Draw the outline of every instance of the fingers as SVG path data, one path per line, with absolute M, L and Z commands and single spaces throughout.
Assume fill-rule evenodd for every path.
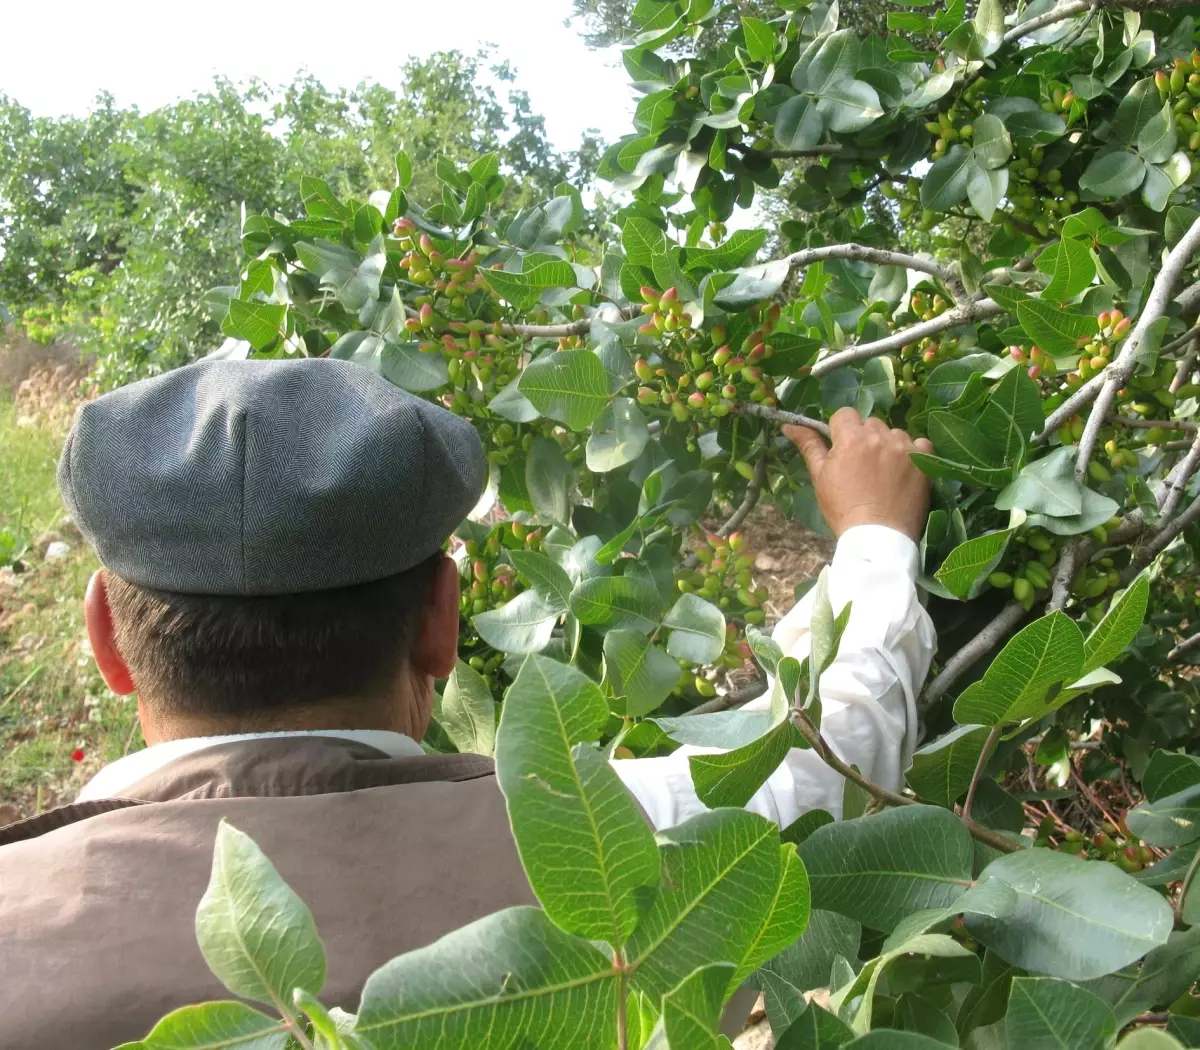
M 931 441 L 926 438 L 920 438 L 915 441 L 914 446 L 917 451 L 928 454 L 932 454 L 934 451 L 934 447 Z
M 854 436 L 860 432 L 864 424 L 856 409 L 849 407 L 843 407 L 833 414 L 829 423 L 832 442 L 836 445 L 839 441 L 852 440 Z
M 796 425 L 785 425 L 782 429 L 784 434 L 794 443 L 805 461 L 810 474 L 815 476 L 820 470 L 828 454 L 828 449 L 822 436 L 814 430 L 808 427 Z

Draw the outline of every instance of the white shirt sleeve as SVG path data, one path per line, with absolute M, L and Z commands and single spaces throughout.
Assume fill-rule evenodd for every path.
M 829 595 L 835 614 L 852 602 L 851 614 L 836 657 L 821 677 L 822 733 L 834 751 L 874 782 L 898 791 L 911 758 L 917 731 L 916 699 L 936 647 L 933 625 L 917 597 L 918 551 L 911 539 L 885 526 L 865 525 L 848 529 L 840 538 L 829 571 Z M 785 827 L 808 810 L 823 808 L 840 820 L 844 779 L 808 749 L 794 749 L 745 807 Z M 706 809 L 694 791 L 688 761 L 690 754 L 719 753 L 721 749 L 685 745 L 666 757 L 614 760 L 613 767 L 658 829 L 673 826 Z M 810 650 L 811 592 L 777 624 L 772 635 L 785 654 L 802 660 Z M 769 693 L 745 706 L 745 710 L 766 709 Z

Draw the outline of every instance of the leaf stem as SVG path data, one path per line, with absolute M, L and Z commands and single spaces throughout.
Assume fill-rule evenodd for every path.
M 823 762 L 874 797 L 879 802 L 892 806 L 920 804 L 916 800 L 872 782 L 837 756 L 803 710 L 793 707 L 791 714 L 793 724 Z M 1020 852 L 1024 847 L 998 833 L 964 817 L 963 824 L 974 839 L 1002 852 L 1009 853 Z
M 978 785 L 997 742 L 999 738 L 1001 727 L 997 725 L 992 728 L 985 742 L 976 765 L 960 815 L 963 822 L 969 822 Z
M 770 421 L 788 425 L 798 425 L 813 429 L 827 438 L 830 436 L 828 425 L 823 422 L 804 415 L 761 405 L 753 402 L 739 402 L 734 405 L 734 411 L 740 414 L 753 416 Z

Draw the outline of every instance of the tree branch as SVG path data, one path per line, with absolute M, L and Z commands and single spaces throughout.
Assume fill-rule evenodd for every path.
M 844 367 L 898 350 L 909 344 L 958 326 L 1003 313 L 1004 308 L 988 297 L 977 302 L 962 305 L 949 310 L 927 322 L 921 323 L 876 341 L 856 345 L 818 361 L 812 368 L 811 375 L 818 378 Z
M 1192 4 L 1195 0 L 1107 0 L 1097 3 L 1092 0 L 1074 0 L 1051 11 L 1019 24 L 1004 34 L 1003 41 L 1009 43 L 1049 25 L 1086 13 L 1094 7 L 1100 6 L 1133 10 L 1161 10 L 1174 7 L 1183 7 Z
M 568 323 L 544 325 L 502 324 L 499 329 L 503 335 L 513 335 L 529 338 L 543 337 L 550 338 L 567 338 L 588 333 L 592 323 L 590 319 L 583 319 Z
M 879 802 L 892 806 L 903 806 L 919 804 L 917 800 L 903 795 L 874 783 L 838 757 L 802 709 L 792 709 L 792 722 L 820 759 L 831 768 L 867 792 Z M 972 837 L 993 848 L 1006 853 L 1020 852 L 1024 847 L 1002 835 L 971 820 L 964 817 L 963 822 Z
M 1185 651 L 1193 647 L 1200 642 L 1200 631 L 1186 638 L 1178 643 L 1169 653 L 1167 658 L 1169 662 L 1173 662 L 1179 658 Z
M 712 698 L 684 713 L 684 716 L 698 715 L 740 708 L 751 701 L 760 697 L 765 693 L 767 681 L 764 677 L 748 683 L 736 690 Z
M 798 425 L 813 429 L 828 439 L 830 435 L 828 425 L 823 422 L 804 415 L 765 406 L 752 402 L 739 402 L 734 405 L 734 411 L 745 415 L 749 415 L 786 425 Z
M 1156 532 L 1145 546 L 1136 549 L 1129 565 L 1121 574 L 1121 585 L 1126 586 L 1147 565 L 1186 529 L 1200 518 L 1200 500 L 1195 500 L 1179 515 Z
M 1200 336 L 1193 330 L 1188 333 L 1191 343 L 1185 354 L 1178 363 L 1175 376 L 1168 390 L 1174 395 L 1185 384 L 1194 366 L 1197 356 L 1200 351 Z
M 1190 479 L 1200 465 L 1200 433 L 1196 438 L 1183 460 L 1171 471 L 1163 486 L 1162 491 L 1158 494 L 1159 506 L 1161 518 L 1165 521 L 1173 517 L 1185 492 Z
M 902 267 L 906 269 L 926 273 L 949 285 L 956 283 L 956 277 L 953 271 L 931 259 L 925 259 L 915 256 L 852 243 L 800 250 L 784 258 L 791 268 L 806 267 L 816 262 L 828 259 L 842 259 L 869 263 L 874 265 Z
M 765 453 L 757 459 L 754 475 L 747 487 L 743 501 L 717 532 L 718 536 L 727 537 L 737 529 L 757 504 L 766 481 L 767 471 L 767 457 Z M 693 552 L 682 562 L 682 568 L 693 569 L 699 560 Z
M 1097 397 L 1104 383 L 1104 373 L 1101 372 L 1089 380 L 1047 417 L 1044 430 L 1033 438 L 1035 444 L 1043 443 L 1065 423 L 1076 415 L 1085 406 Z
M 1016 601 L 1008 603 L 1001 612 L 972 639 L 950 658 L 939 673 L 925 689 L 918 705 L 919 713 L 923 714 L 945 695 L 960 677 L 977 661 L 1001 641 L 1026 615 L 1026 609 Z
M 1128 381 L 1136 364 L 1136 355 L 1150 328 L 1164 314 L 1171 301 L 1172 292 L 1182 273 L 1200 246 L 1200 219 L 1196 219 L 1182 238 L 1170 252 L 1154 283 L 1138 321 L 1115 360 L 1104 371 L 1105 380 L 1089 415 L 1079 447 L 1075 470 L 1076 478 L 1081 481 L 1086 480 L 1088 467 L 1100 430 L 1109 414 L 1118 392 Z
M 1179 420 L 1143 420 L 1114 415 L 1109 420 L 1112 424 L 1137 429 L 1149 429 L 1158 428 L 1192 432 L 1197 430 L 1199 425 L 1195 422 Z

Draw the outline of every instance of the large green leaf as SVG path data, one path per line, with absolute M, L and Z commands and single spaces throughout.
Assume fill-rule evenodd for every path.
M 978 428 L 998 451 L 1003 462 L 1014 463 L 1021 459 L 1028 442 L 1045 426 L 1040 392 L 1036 384 L 1022 368 L 1012 368 L 994 387 L 979 418 Z
M 1162 108 L 1146 123 L 1138 134 L 1136 148 L 1141 157 L 1150 164 L 1160 164 L 1168 160 L 1176 150 L 1177 136 L 1175 118 L 1169 102 L 1164 102 Z
M 741 810 L 723 809 L 699 815 L 658 834 L 663 871 L 657 894 L 648 905 L 627 945 L 627 958 L 636 965 L 633 986 L 655 997 L 664 994 L 694 970 L 716 960 L 731 961 L 738 966 L 756 941 L 757 921 L 771 909 L 782 873 L 780 843 L 776 827 L 766 819 Z
M 1161 847 L 1171 847 L 1183 845 L 1200 838 L 1200 785 L 1192 785 L 1174 793 L 1163 796 L 1152 802 L 1143 802 L 1129 811 L 1126 817 L 1127 826 L 1132 833 L 1153 845 Z
M 607 377 L 599 358 L 589 349 L 557 351 L 543 355 L 525 368 L 519 380 L 519 390 L 543 415 L 562 423 L 572 430 L 583 430 L 599 417 L 608 403 L 610 397 Z
M 770 729 L 772 719 L 768 711 L 732 710 L 677 717 L 663 717 L 654 719 L 655 723 L 678 743 L 703 747 L 736 748 L 745 745 L 762 736 Z
M 1192 755 L 1156 749 L 1142 775 L 1141 786 L 1146 799 L 1151 802 L 1155 802 L 1167 796 L 1200 784 L 1200 759 Z
M 430 945 L 395 958 L 368 977 L 354 1028 L 376 1050 L 411 1050 L 416 1047 L 436 1046 L 443 1050 L 515 1050 L 519 1047 L 604 1048 L 612 1047 L 620 981 L 609 957 L 584 940 L 561 932 L 540 908 L 520 907 L 497 912 L 449 934 Z
M 789 150 L 803 150 L 811 148 L 819 143 L 824 131 L 824 120 L 817 107 L 817 100 L 808 95 L 800 94 L 789 99 L 779 108 L 775 122 L 775 139 L 782 148 Z
M 913 754 L 912 765 L 905 775 L 907 783 L 921 798 L 945 806 L 951 806 L 967 790 L 990 730 L 987 726 L 963 725 L 924 745 Z
M 619 396 L 610 403 L 592 425 L 592 432 L 586 444 L 586 461 L 588 469 L 596 473 L 606 473 L 631 463 L 641 455 L 649 440 L 649 433 L 644 415 L 633 399 Z
M 646 579 L 626 575 L 617 577 L 597 577 L 581 580 L 572 591 L 570 602 L 571 611 L 582 624 L 609 627 L 627 627 L 648 633 L 658 625 L 662 605 L 658 590 Z
M 1007 168 L 987 168 L 972 158 L 968 166 L 967 196 L 970 203 L 982 221 L 991 222 L 996 209 L 1007 193 L 1009 182 L 1009 172 Z
M 549 602 L 534 590 L 526 590 L 498 608 L 478 614 L 471 620 L 475 629 L 487 644 L 500 651 L 519 654 L 540 652 L 549 643 L 555 624 L 563 611 L 555 603 Z
M 577 275 L 571 264 L 558 258 L 539 263 L 526 272 L 513 273 L 502 270 L 483 270 L 482 275 L 492 290 L 512 304 L 516 310 L 527 310 L 533 307 L 546 289 L 558 287 L 575 287 L 577 280 Z
M 269 304 L 259 301 L 247 301 L 234 298 L 229 301 L 228 314 L 222 328 L 225 333 L 249 341 L 256 351 L 267 349 L 283 337 L 287 310 L 286 305 Z
M 290 1011 L 293 991 L 298 986 L 318 995 L 325 981 L 325 953 L 309 908 L 291 889 L 251 838 L 223 821 L 218 825 L 210 880 L 195 915 L 196 939 L 210 969 L 233 994 Z
M 627 628 L 609 631 L 605 636 L 603 646 L 605 673 L 615 693 L 624 698 L 623 714 L 628 717 L 641 717 L 656 709 L 672 692 L 680 680 L 680 664 L 640 632 Z
M 695 594 L 688 593 L 680 596 L 663 621 L 663 626 L 671 630 L 667 642 L 667 650 L 673 656 L 694 664 L 708 664 L 714 662 L 723 651 L 726 640 L 726 625 L 724 615 L 717 606 Z
M 1142 183 L 1146 169 L 1145 160 L 1134 154 L 1122 150 L 1095 157 L 1078 181 L 1080 189 L 1088 191 L 1096 198 L 1123 196 L 1136 190 Z
M 285 1050 L 290 1040 L 290 1033 L 280 1019 L 268 1017 L 244 1003 L 229 1001 L 218 1001 L 182 1007 L 164 1016 L 144 1039 L 124 1045 L 117 1050 Z
M 844 29 L 832 33 L 822 42 L 805 71 L 804 90 L 819 95 L 834 84 L 852 78 L 857 69 L 860 50 L 860 42 L 854 29 Z
M 802 844 L 801 855 L 808 870 L 814 907 L 839 912 L 875 929 L 891 931 L 905 916 L 921 910 L 951 906 L 970 885 L 973 854 L 971 838 L 962 822 L 947 810 L 930 806 L 909 806 L 886 810 L 880 814 L 820 827 Z
M 1096 265 L 1088 244 L 1080 239 L 1065 238 L 1047 248 L 1038 259 L 1038 268 L 1052 275 L 1051 283 L 1042 291 L 1042 298 L 1051 302 L 1065 303 L 1079 295 L 1091 285 L 1096 275 Z
M 507 556 L 519 573 L 541 598 L 548 604 L 565 613 L 568 607 L 570 594 L 573 585 L 570 577 L 565 570 L 546 555 L 538 552 L 519 549 L 507 551 Z
M 930 412 L 928 423 L 928 432 L 938 454 L 958 463 L 974 468 L 987 469 L 1004 466 L 997 450 L 976 425 L 945 410 Z
M 661 228 L 648 220 L 634 215 L 626 220 L 622 228 L 622 244 L 629 262 L 637 266 L 652 267 L 655 257 L 666 252 L 666 238 Z
M 760 738 L 733 750 L 715 754 L 691 755 L 689 765 L 697 796 L 710 808 L 744 806 L 779 766 L 792 748 L 804 743 L 790 721 L 784 720 Z
M 854 1035 L 853 1029 L 834 1014 L 814 1004 L 798 1015 L 781 1035 L 775 1045 L 778 1050 L 832 1050 L 848 1045 Z M 822 979 L 828 981 L 828 974 Z
M 969 912 L 964 919 L 973 936 L 1010 963 L 1032 972 L 1077 981 L 1102 976 L 1129 964 L 1166 941 L 1174 920 L 1166 900 L 1107 862 L 1089 862 L 1048 849 L 1029 849 L 996 859 L 981 872 L 980 887 L 997 878 L 1015 891 L 1017 898 L 1013 911 L 1001 920 Z
M 379 372 L 389 381 L 407 391 L 418 393 L 437 389 L 447 384 L 449 377 L 447 360 L 441 352 L 423 354 L 415 343 L 397 343 L 389 340 L 384 343 L 380 351 L 379 360 Z
M 1017 723 L 1047 712 L 1048 694 L 1052 686 L 1077 681 L 1084 660 L 1083 637 L 1077 625 L 1060 611 L 1055 611 L 1029 625 L 1016 634 L 995 658 L 980 680 L 969 686 L 955 702 L 953 714 L 957 723 L 993 726 Z
M 780 1033 L 807 1009 L 806 992 L 828 985 L 832 964 L 837 957 L 854 958 L 857 954 L 861 937 L 861 925 L 853 920 L 833 912 L 814 910 L 801 937 L 763 965 L 756 975 L 764 994 L 768 1018 L 774 1032 Z
M 967 195 L 969 177 L 974 163 L 971 152 L 960 145 L 955 145 L 942 157 L 933 164 L 921 184 L 921 201 L 923 206 L 943 213 L 961 202 Z
M 696 970 L 662 998 L 662 1023 L 667 1050 L 719 1050 L 721 1043 L 717 1034 L 725 992 L 733 976 L 734 966 L 725 962 L 715 962 Z
M 1054 978 L 1019 977 L 1012 980 L 1005 1024 L 1006 1045 L 1027 1050 L 1106 1050 L 1117 1033 L 1117 1019 L 1108 1004 L 1092 993 L 1067 981 Z
M 461 658 L 446 683 L 438 711 L 438 721 L 459 751 L 489 755 L 494 752 L 496 729 L 496 705 L 486 680 Z
M 1051 355 L 1069 355 L 1076 351 L 1077 341 L 1084 336 L 1096 335 L 1095 317 L 1066 310 L 1059 305 L 1041 299 L 1027 298 L 1018 303 L 1016 309 L 1018 321 L 1030 340 Z
M 1118 1025 L 1125 1025 L 1141 1014 L 1159 1006 L 1167 1006 L 1175 1002 L 1200 976 L 1200 927 L 1194 926 L 1186 931 L 1173 931 L 1166 944 L 1154 949 L 1145 958 L 1135 981 L 1114 1004 Z
M 1143 573 L 1123 592 L 1107 613 L 1086 638 L 1084 643 L 1085 659 L 1080 674 L 1085 674 L 1116 659 L 1132 641 L 1143 623 L 1148 605 L 1150 588 L 1149 577 Z
M 976 161 L 987 169 L 997 169 L 1006 165 L 1012 154 L 1012 141 L 1001 119 L 992 114 L 983 114 L 974 121 L 974 135 L 972 141 Z
M 660 865 L 651 829 L 609 763 L 589 742 L 599 739 L 609 718 L 608 706 L 599 688 L 577 669 L 543 657 L 527 657 L 507 693 L 496 742 L 497 774 L 526 874 L 545 911 L 561 929 L 620 946 L 637 923 L 637 894 L 642 888 L 655 885 Z
M 533 442 L 526 461 L 525 474 L 526 488 L 537 515 L 545 521 L 566 524 L 570 514 L 569 492 L 571 483 L 572 469 L 558 443 L 549 438 L 537 438 Z
M 856 79 L 843 79 L 827 86 L 819 94 L 817 109 L 831 131 L 844 134 L 862 130 L 884 114 L 876 88 L 864 81 Z
M 986 579 L 1002 558 L 1012 534 L 1011 530 L 1002 530 L 978 537 L 959 545 L 948 555 L 934 575 L 954 596 L 963 599 L 976 597 Z
M 771 906 L 758 919 L 758 929 L 745 952 L 732 981 L 732 986 L 737 987 L 759 967 L 798 941 L 805 931 L 811 914 L 811 897 L 807 873 L 794 845 L 785 842 L 781 847 L 781 874 Z
M 1080 514 L 1082 507 L 1081 487 L 1073 476 L 1077 450 L 1073 445 L 1057 449 L 1025 466 L 1015 480 L 998 494 L 995 503 L 996 509 L 1007 510 L 1019 508 L 1028 512 L 1055 517 L 1064 517 Z

